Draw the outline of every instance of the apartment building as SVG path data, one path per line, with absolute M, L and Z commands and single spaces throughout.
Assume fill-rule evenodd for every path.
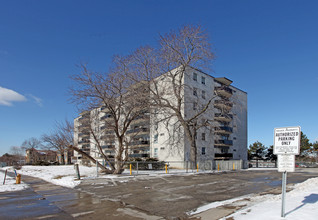
M 203 126 L 197 130 L 196 138 L 197 152 L 197 161 L 218 160 L 247 160 L 247 93 L 233 86 L 232 81 L 224 77 L 215 78 L 199 70 L 189 67 L 183 77 L 183 113 L 185 119 L 190 118 L 200 112 L 202 107 L 206 106 L 207 102 L 211 101 L 209 107 L 198 119 L 198 121 L 209 121 L 208 126 Z M 163 161 L 169 161 L 173 162 L 184 161 L 189 161 L 191 152 L 189 142 L 181 125 L 178 129 L 172 127 L 178 124 L 176 116 L 174 119 L 169 118 L 169 125 L 164 121 L 160 123 L 155 123 L 155 119 L 151 125 L 151 157 L 155 157 Z M 177 166 L 184 166 L 180 162 Z M 164 85 L 163 89 L 168 89 Z M 176 139 L 174 142 L 170 139 Z
M 247 161 L 247 93 L 233 86 L 232 81 L 224 77 L 213 77 L 199 70 L 192 68 L 187 68 L 182 79 L 182 114 L 185 119 L 190 118 L 199 112 L 209 103 L 208 108 L 198 118 L 197 122 L 204 125 L 197 129 L 196 135 L 197 155 L 197 161 L 216 160 L 227 160 L 232 159 Z M 143 113 L 131 123 L 129 130 L 126 132 L 129 143 L 129 156 L 141 158 L 153 157 L 162 161 L 181 162 L 175 166 L 184 167 L 184 162 L 189 160 L 191 155 L 190 144 L 182 127 L 175 116 L 165 117 L 169 110 L 152 108 L 151 105 L 149 109 L 143 109 Z M 111 116 L 104 106 L 90 111 L 82 112 L 79 117 L 74 120 L 74 136 L 75 144 L 85 152 L 97 159 L 101 159 L 94 138 L 100 139 L 104 153 L 113 159 L 116 148 L 116 141 L 113 129 L 108 122 L 111 122 Z M 158 77 L 159 87 L 167 91 L 172 90 L 168 75 L 164 74 Z M 166 98 L 172 101 L 175 100 L 173 93 L 165 92 Z M 83 163 L 87 162 L 76 153 L 74 155 Z M 95 138 L 92 137 L 92 132 L 95 132 Z

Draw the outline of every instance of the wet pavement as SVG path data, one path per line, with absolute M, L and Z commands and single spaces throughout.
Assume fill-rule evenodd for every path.
M 276 171 L 264 170 L 266 171 L 248 171 L 217 173 L 211 174 L 211 173 L 192 175 L 172 175 L 127 177 L 111 179 L 85 179 L 76 189 L 71 189 L 55 185 L 33 177 L 23 176 L 21 180 L 30 185 L 30 189 L 14 192 L 0 193 L 0 219 L 121 219 L 129 220 L 140 219 L 188 219 L 186 212 L 193 210 L 198 207 L 212 202 L 225 200 L 249 194 L 281 193 L 281 174 Z M 318 169 L 299 169 L 294 173 L 288 173 L 288 182 L 289 186 L 295 183 L 302 182 L 311 177 L 318 177 Z
M 11 192 L 0 192 L 0 218 L 5 220 L 10 219 L 59 219 L 63 220 L 70 219 L 109 219 L 120 220 L 125 219 L 129 220 L 144 219 L 161 219 L 160 217 L 148 215 L 148 214 L 134 210 L 128 206 L 123 204 L 119 201 L 113 201 L 102 199 L 89 193 L 63 187 L 52 184 L 40 179 L 24 175 L 22 181 L 30 185 L 30 188 L 21 191 Z M 8 174 L 12 176 L 14 174 Z
M 281 193 L 281 178 L 282 174 L 274 170 L 266 170 L 264 171 L 246 171 L 191 175 L 170 175 L 157 177 L 145 176 L 139 176 L 132 178 L 88 180 L 83 181 L 77 189 L 83 192 L 88 192 L 102 199 L 111 199 L 115 201 L 120 201 L 125 204 L 151 214 L 169 219 L 180 218 L 187 218 L 186 213 L 208 203 L 230 199 L 250 194 L 266 194 L 268 193 L 277 194 Z M 318 169 L 299 170 L 297 172 L 288 174 L 288 181 L 289 187 L 295 183 L 302 182 L 311 177 L 318 177 Z

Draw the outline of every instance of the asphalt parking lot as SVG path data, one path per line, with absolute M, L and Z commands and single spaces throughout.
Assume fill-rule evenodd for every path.
M 198 174 L 156 175 L 152 176 L 144 175 L 115 178 L 84 179 L 80 185 L 74 189 L 70 189 L 54 185 L 33 177 L 24 176 L 23 180 L 31 186 L 27 191 L 0 193 L 0 219 L 122 219 L 128 220 L 143 219 L 200 219 L 195 217 L 189 217 L 186 213 L 208 203 L 225 200 L 251 194 L 281 193 L 281 174 L 273 170 L 264 170 L 262 171 L 242 171 Z M 288 173 L 288 185 L 301 182 L 313 177 L 318 177 L 318 169 L 302 168 L 293 173 Z M 209 211 L 209 219 L 217 219 L 230 213 L 237 207 L 225 207 L 227 208 Z
M 270 193 L 277 194 L 281 193 L 281 178 L 282 174 L 274 170 L 266 170 L 262 171 L 244 171 L 215 173 L 190 175 L 171 175 L 154 177 L 144 176 L 131 177 L 116 179 L 85 180 L 77 189 L 83 192 L 89 193 L 102 199 L 117 201 L 148 214 L 170 219 L 177 218 L 187 218 L 186 212 L 196 209 L 198 207 L 212 202 L 225 200 L 249 194 L 259 194 Z M 293 173 L 288 173 L 288 185 L 292 184 L 302 182 L 311 177 L 318 177 L 318 169 L 298 169 Z

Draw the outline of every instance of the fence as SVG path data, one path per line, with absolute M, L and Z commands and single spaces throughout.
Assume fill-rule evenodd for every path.
M 167 162 L 149 161 L 142 161 L 126 162 L 124 167 L 130 170 L 131 173 L 135 175 L 145 174 L 158 173 L 194 173 L 198 172 L 219 171 L 225 171 L 240 170 L 244 168 L 243 160 L 208 160 L 204 161 L 198 161 L 197 164 L 187 161 L 171 161 Z
M 250 160 L 249 163 L 249 168 L 276 168 L 277 166 L 277 165 L 276 161 L 272 161 L 258 160 Z

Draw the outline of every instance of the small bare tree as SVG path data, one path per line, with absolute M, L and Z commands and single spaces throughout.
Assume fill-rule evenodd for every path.
M 54 130 L 49 134 L 43 134 L 41 140 L 42 138 L 43 143 L 46 143 L 46 146 L 42 147 L 44 148 L 58 152 L 61 158 L 60 162 L 61 164 L 65 164 L 65 152 L 68 151 L 69 146 L 73 144 L 73 128 L 72 123 L 68 122 L 70 121 L 65 120 L 64 122 L 56 122 L 56 124 Z
M 30 138 L 26 140 L 21 144 L 21 148 L 25 150 L 34 148 L 35 149 L 39 149 L 43 147 L 42 141 L 34 137 Z

